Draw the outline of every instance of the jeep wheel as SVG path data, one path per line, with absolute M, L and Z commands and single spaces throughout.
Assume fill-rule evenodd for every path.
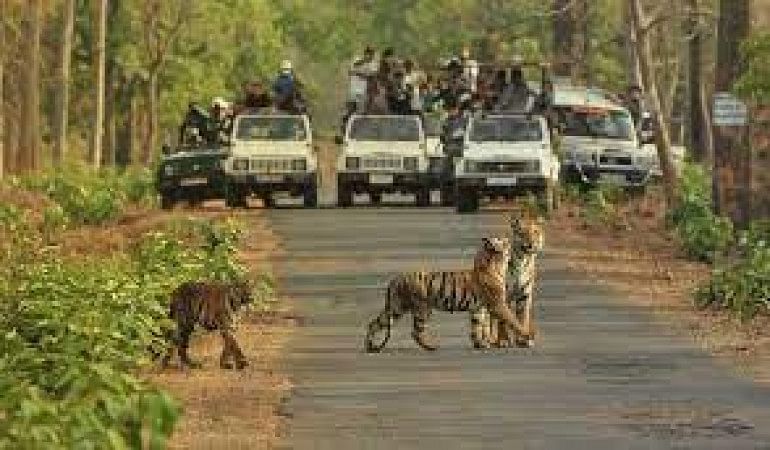
M 337 199 L 338 206 L 344 208 L 353 206 L 353 192 L 344 184 L 340 183 L 338 186 L 338 190 L 337 194 L 338 200 Z
M 242 189 L 235 185 L 232 184 L 227 186 L 225 198 L 225 203 L 228 208 L 247 208 L 248 206 L 246 196 Z
M 451 207 L 455 205 L 455 194 L 454 190 L 450 187 L 451 188 L 445 188 L 441 189 L 440 194 L 440 202 L 441 206 L 447 207 Z
M 415 194 L 416 205 L 419 207 L 429 207 L 431 204 L 431 191 L 426 188 L 420 188 Z
M 168 193 L 166 194 L 161 194 L 160 205 L 163 210 L 169 210 L 174 207 L 176 203 L 176 199 L 174 193 Z
M 271 209 L 275 207 L 275 201 L 272 194 L 270 193 L 266 193 L 262 198 L 263 207 L 267 209 Z
M 306 187 L 303 193 L 303 206 L 306 208 L 317 208 L 318 202 L 317 189 L 315 185 L 310 186 Z
M 471 188 L 458 188 L 456 196 L 456 209 L 457 213 L 465 214 L 466 213 L 474 213 L 478 211 L 479 207 L 479 198 L 477 193 Z
M 373 205 L 380 205 L 382 201 L 382 193 L 378 192 L 372 192 L 369 194 L 370 202 Z

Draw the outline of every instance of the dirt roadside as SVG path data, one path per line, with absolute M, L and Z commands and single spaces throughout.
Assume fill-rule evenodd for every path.
M 623 218 L 622 223 L 609 225 L 586 222 L 581 215 L 579 206 L 566 203 L 549 222 L 546 238 L 552 243 L 558 238 L 558 245 L 550 245 L 550 252 L 564 259 L 571 270 L 585 275 L 595 282 L 609 286 L 634 303 L 649 307 L 683 332 L 692 335 L 706 350 L 734 367 L 738 372 L 750 376 L 757 382 L 770 383 L 770 332 L 767 318 L 758 318 L 750 323 L 742 324 L 722 312 L 697 310 L 692 303 L 692 293 L 697 285 L 708 278 L 710 271 L 709 266 L 687 260 L 679 249 L 676 241 L 664 225 L 664 212 L 660 193 L 653 191 L 645 197 L 632 200 L 621 206 L 618 216 Z

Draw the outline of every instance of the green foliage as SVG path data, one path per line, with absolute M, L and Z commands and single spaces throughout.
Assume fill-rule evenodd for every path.
M 20 184 L 28 189 L 45 193 L 59 207 L 46 212 L 47 225 L 61 227 L 71 223 L 75 225 L 98 225 L 119 216 L 127 204 L 149 203 L 154 200 L 154 192 L 150 170 L 141 170 L 121 172 L 113 170 L 105 170 L 95 173 L 86 168 L 74 166 L 66 169 L 31 175 L 20 180 Z
M 770 311 L 770 242 L 768 238 L 770 234 L 770 227 L 767 222 L 755 222 L 747 230 L 739 233 L 738 246 L 739 256 L 734 260 L 718 267 L 713 271 L 711 279 L 696 291 L 695 300 L 697 305 L 701 307 L 711 307 L 727 309 L 745 320 L 751 318 L 758 313 L 766 313 Z
M 717 258 L 725 252 L 733 240 L 733 227 L 729 219 L 717 216 L 712 210 L 711 199 L 711 189 L 708 174 L 701 166 L 694 164 L 688 164 L 683 167 L 680 186 L 680 196 L 678 205 L 674 210 L 670 211 L 667 218 L 677 235 L 684 249 L 690 257 L 700 261 L 713 263 Z
M 169 396 L 138 378 L 136 372 L 150 363 L 149 355 L 165 350 L 169 293 L 184 281 L 204 279 L 227 280 L 244 277 L 245 271 L 235 258 L 235 245 L 241 231 L 234 222 L 184 221 L 166 231 L 147 234 L 130 254 L 73 263 L 37 249 L 39 241 L 22 239 L 2 261 L 12 269 L 0 273 L 0 387 L 4 395 L 0 399 L 0 449 L 37 448 L 141 448 L 141 439 L 149 439 L 152 448 L 163 449 L 181 410 Z M 0 224 L 7 229 L 14 227 L 21 234 L 32 233 L 20 212 L 0 204 Z M 255 287 L 258 299 L 270 293 L 268 281 L 261 280 Z
M 745 60 L 746 68 L 734 87 L 737 93 L 747 99 L 760 103 L 767 103 L 770 99 L 770 68 L 767 63 L 770 58 L 770 32 L 755 33 L 743 43 L 742 49 Z

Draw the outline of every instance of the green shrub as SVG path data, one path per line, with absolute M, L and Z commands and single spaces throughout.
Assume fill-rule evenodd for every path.
M 683 167 L 680 188 L 680 197 L 677 207 L 668 213 L 667 220 L 676 233 L 683 248 L 689 257 L 699 261 L 712 263 L 729 248 L 734 239 L 733 226 L 729 219 L 718 216 L 712 212 L 710 180 L 707 173 L 700 165 L 688 164 Z
M 11 274 L 0 273 L 0 392 L 0 449 L 35 448 L 140 448 L 140 439 L 149 439 L 153 448 L 163 448 L 180 412 L 175 402 L 166 394 L 142 381 L 135 373 L 151 362 L 149 357 L 165 348 L 164 333 L 170 324 L 167 318 L 169 293 L 184 281 L 211 278 L 224 280 L 243 276 L 245 271 L 235 258 L 235 243 L 240 232 L 234 223 L 218 224 L 204 220 L 181 223 L 178 231 L 148 233 L 129 255 L 71 263 L 49 255 L 41 258 L 19 256 Z M 262 279 L 256 287 L 258 298 L 269 292 L 269 285 Z M 15 247 L 16 251 L 27 254 L 32 247 Z M 4 209 L 0 208 L 0 218 L 13 216 Z

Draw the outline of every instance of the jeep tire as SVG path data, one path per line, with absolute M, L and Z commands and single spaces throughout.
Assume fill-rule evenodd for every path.
M 306 208 L 316 208 L 318 204 L 318 195 L 317 188 L 315 184 L 311 184 L 306 186 L 303 192 L 303 206 Z
M 415 199 L 417 207 L 429 207 L 431 204 L 431 193 L 430 189 L 426 188 L 421 188 L 416 191 L 415 195 Z
M 174 192 L 169 192 L 165 193 L 161 193 L 160 199 L 160 203 L 161 209 L 166 210 L 173 209 L 177 201 L 176 196 Z
M 457 188 L 456 197 L 456 211 L 461 214 L 474 213 L 478 211 L 479 207 L 479 197 L 477 192 L 472 188 Z
M 343 183 L 338 183 L 337 202 L 339 207 L 345 208 L 353 206 L 353 193 L 348 186 Z

